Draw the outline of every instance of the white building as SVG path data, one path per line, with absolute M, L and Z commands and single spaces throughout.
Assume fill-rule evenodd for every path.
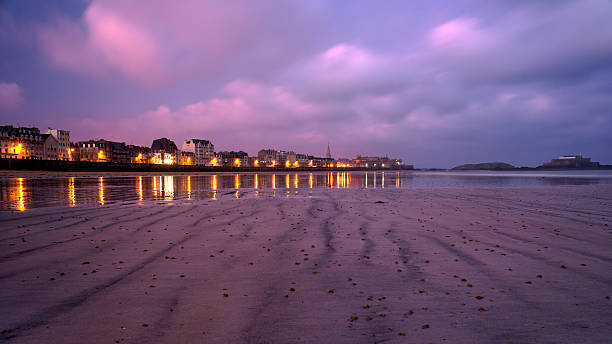
M 194 153 L 195 158 L 194 165 L 203 165 L 210 166 L 215 164 L 211 161 L 215 158 L 214 150 L 214 146 L 209 140 L 193 139 L 185 140 L 182 146 L 182 151 L 190 152 Z
M 57 160 L 72 160 L 71 155 L 70 132 L 71 131 L 56 129 L 49 128 L 46 130 L 46 134 L 50 134 L 57 140 L 58 144 L 58 149 Z
M 61 150 L 58 140 L 54 136 L 50 134 L 42 134 L 43 142 L 43 160 L 59 160 L 59 154 Z

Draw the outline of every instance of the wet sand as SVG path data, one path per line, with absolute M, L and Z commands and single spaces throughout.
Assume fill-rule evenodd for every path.
M 23 212 L 0 212 L 0 341 L 19 343 L 408 343 L 608 343 L 612 332 L 612 185 L 549 188 L 313 190 L 311 196 L 270 197 L 268 193 L 237 199 L 168 202 L 148 202 L 89 208 L 44 208 Z

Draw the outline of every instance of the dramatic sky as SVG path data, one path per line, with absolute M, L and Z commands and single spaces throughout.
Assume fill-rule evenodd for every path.
M 612 0 L 405 1 L 231 0 L 92 0 L 5 0 L 0 2 L 0 117 L 2 124 L 70 129 L 73 141 L 99 138 L 149 146 L 154 138 L 167 137 L 180 144 L 186 138 L 210 139 L 218 150 L 244 150 L 251 154 L 267 147 L 323 155 L 329 141 L 334 157 L 352 157 L 356 154 L 395 156 L 418 167 L 448 167 L 469 162 L 502 161 L 519 166 L 534 166 L 563 154 L 583 154 L 603 163 L 612 163 Z

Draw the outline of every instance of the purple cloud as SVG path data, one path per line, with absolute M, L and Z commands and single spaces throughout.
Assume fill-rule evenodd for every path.
M 0 82 L 0 110 L 5 111 L 12 111 L 18 108 L 23 101 L 22 92 L 20 87 L 16 83 L 12 83 Z

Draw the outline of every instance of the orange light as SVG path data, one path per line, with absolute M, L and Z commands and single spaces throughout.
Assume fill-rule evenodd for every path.
M 23 182 L 23 178 L 18 178 L 17 199 L 17 210 L 21 211 L 25 211 L 26 209 L 25 202 L 24 189 Z
M 190 200 L 191 200 L 191 181 L 190 176 L 187 176 L 187 199 Z
M 299 167 L 299 162 L 297 161 L 295 161 L 293 165 L 295 167 Z
M 143 196 L 143 189 L 142 180 L 142 176 L 139 176 L 138 183 L 138 191 L 139 201 L 142 201 L 144 197 Z
M 213 158 L 212 160 L 211 158 L 210 164 L 213 166 L 218 166 L 218 160 L 217 158 Z
M 309 167 L 313 167 L 313 162 L 311 159 L 308 164 Z
M 104 160 L 105 158 L 104 152 L 101 149 L 98 153 L 98 160 Z
M 17 144 L 19 145 L 13 146 L 13 152 L 16 154 L 20 155 L 22 152 L 22 145 L 21 143 Z
M 75 178 L 74 177 L 70 177 L 68 181 L 68 191 L 69 205 L 70 207 L 74 207 L 76 205 L 75 188 L 74 182 Z
M 291 165 L 290 161 L 288 159 L 285 163 L 285 167 L 289 168 Z
M 255 160 L 254 163 L 254 167 L 259 167 L 259 160 Z
M 276 160 L 272 160 L 272 167 L 275 167 L 277 163 Z
M 105 204 L 104 193 L 104 182 L 103 177 L 99 177 L 99 203 L 100 205 L 104 205 Z
M 234 166 L 236 167 L 240 167 L 240 159 L 236 158 L 234 161 Z

